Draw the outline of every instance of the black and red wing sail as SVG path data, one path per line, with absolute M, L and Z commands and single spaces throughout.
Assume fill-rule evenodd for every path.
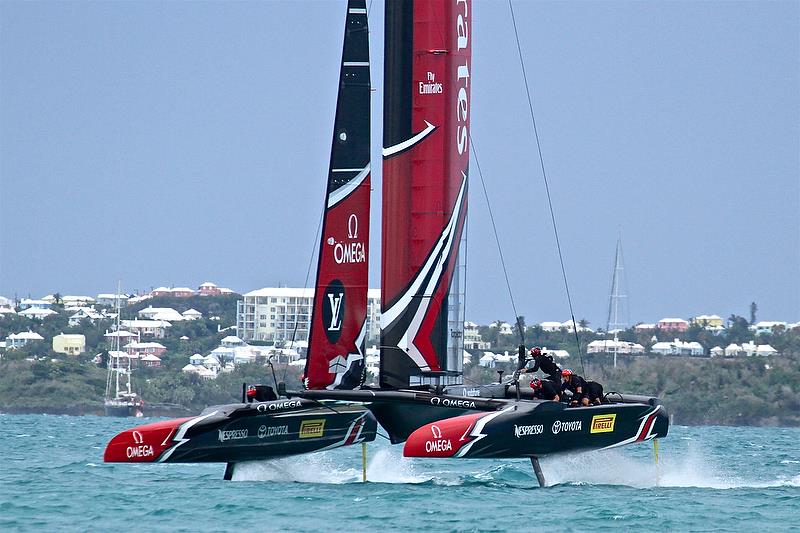
M 382 250 L 381 387 L 400 388 L 425 382 L 425 376 L 436 375 L 441 383 L 458 382 L 461 370 L 461 348 L 452 341 L 459 338 L 463 325 L 453 287 L 467 206 L 471 40 L 471 0 L 407 0 L 386 3 L 384 95 L 383 204 Z
M 365 365 L 366 309 L 367 303 L 370 188 L 370 75 L 366 0 L 348 0 L 340 77 L 323 224 L 320 244 L 316 286 L 305 375 L 307 389 L 335 388 L 351 389 L 361 385 Z

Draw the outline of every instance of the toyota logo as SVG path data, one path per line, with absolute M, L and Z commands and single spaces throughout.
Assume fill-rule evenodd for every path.
M 440 428 L 436 425 L 432 425 L 431 428 L 432 434 L 435 439 L 441 439 L 442 437 L 442 433 Z
M 143 435 L 138 431 L 133 431 L 132 434 L 133 439 L 135 444 L 143 444 Z

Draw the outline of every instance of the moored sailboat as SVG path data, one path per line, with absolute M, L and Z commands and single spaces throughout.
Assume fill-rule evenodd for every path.
M 131 355 L 120 350 L 120 320 L 121 314 L 120 297 L 121 287 L 118 283 L 116 298 L 116 326 L 112 349 L 108 351 L 107 376 L 104 404 L 105 416 L 128 417 L 143 417 L 144 400 L 132 389 L 132 382 L 133 368 Z

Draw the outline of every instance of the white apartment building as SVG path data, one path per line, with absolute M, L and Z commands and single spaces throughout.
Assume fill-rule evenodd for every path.
M 295 341 L 308 341 L 313 302 L 314 289 L 281 287 L 279 288 L 264 288 L 246 293 L 237 304 L 237 334 L 243 341 L 289 341 L 294 337 Z M 378 342 L 380 335 L 380 289 L 369 289 L 367 309 L 367 343 Z
M 468 321 L 464 323 L 464 349 L 487 350 L 491 348 L 491 343 L 487 341 L 483 341 L 481 334 L 479 332 L 479 327 L 476 323 Z

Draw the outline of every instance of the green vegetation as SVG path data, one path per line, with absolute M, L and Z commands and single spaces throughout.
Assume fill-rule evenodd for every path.
M 769 344 L 781 352 L 780 356 L 723 359 L 647 355 L 639 356 L 619 355 L 616 369 L 609 354 L 579 356 L 574 333 L 570 331 L 545 332 L 538 326 L 525 327 L 527 344 L 566 350 L 574 355 L 558 363 L 604 384 L 605 390 L 657 395 L 662 399 L 679 424 L 770 425 L 800 426 L 800 327 L 789 331 L 779 328 L 771 334 L 758 336 L 755 341 L 760 344 Z M 42 335 L 46 341 L 33 342 L 20 349 L 7 351 L 0 360 L 0 411 L 66 413 L 72 414 L 101 413 L 106 379 L 104 356 L 110 347 L 102 335 L 112 327 L 112 321 L 85 322 L 73 327 L 68 326 L 68 314 L 59 309 L 59 314 L 37 321 L 12 315 L 0 317 L 0 337 L 30 329 Z M 163 339 L 156 339 L 167 348 L 160 368 L 142 368 L 136 371 L 135 388 L 143 397 L 151 413 L 196 413 L 208 405 L 240 401 L 242 383 L 272 383 L 272 375 L 268 367 L 259 364 L 241 365 L 208 381 L 180 371 L 193 353 L 207 354 L 230 332 L 224 329 L 235 323 L 237 295 L 216 297 L 156 298 L 123 309 L 123 319 L 134 318 L 139 310 L 147 306 L 172 307 L 182 312 L 192 307 L 204 314 L 201 320 L 174 323 Z M 727 331 L 717 335 L 694 325 L 682 334 L 638 333 L 631 329 L 620 334 L 620 339 L 649 345 L 654 334 L 660 340 L 680 339 L 700 342 L 706 348 L 754 340 L 746 319 L 732 315 Z M 51 348 L 52 336 L 62 333 L 83 333 L 87 342 L 87 352 L 77 357 L 54 353 Z M 499 328 L 481 327 L 483 339 L 491 341 L 493 351 L 516 352 L 518 339 L 513 335 L 499 335 Z M 465 368 L 466 382 L 487 383 L 497 379 L 497 371 L 472 364 Z M 278 367 L 276 376 L 291 388 L 299 387 L 299 369 Z M 583 332 L 579 335 L 582 348 L 592 340 L 606 338 L 601 334 Z M 99 354 L 102 361 L 97 365 L 94 357 Z

